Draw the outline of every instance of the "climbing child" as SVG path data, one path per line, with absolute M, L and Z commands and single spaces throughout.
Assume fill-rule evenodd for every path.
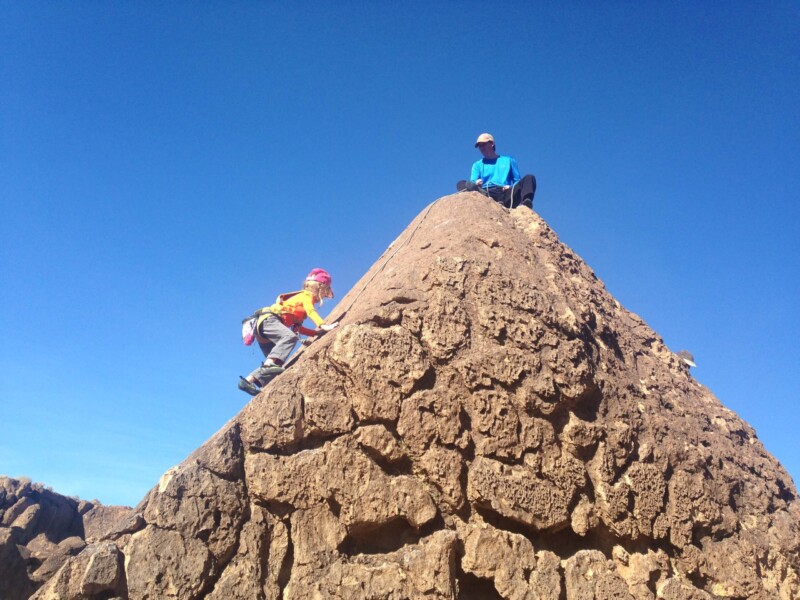
M 301 291 L 285 293 L 279 296 L 275 304 L 263 308 L 256 312 L 255 336 L 266 359 L 262 364 L 245 378 L 240 377 L 239 388 L 249 394 L 255 396 L 260 392 L 260 387 L 285 370 L 284 364 L 299 339 L 298 335 L 317 336 L 335 328 L 338 323 L 326 324 L 314 308 L 316 304 L 322 305 L 325 299 L 335 297 L 331 288 L 331 275 L 323 269 L 315 268 L 307 276 Z M 318 328 L 314 330 L 303 327 L 302 324 L 308 315 Z

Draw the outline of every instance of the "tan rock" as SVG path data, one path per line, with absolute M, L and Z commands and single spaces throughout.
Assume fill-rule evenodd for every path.
M 346 442 L 337 441 L 317 450 L 303 452 L 287 457 L 277 457 L 262 453 L 252 455 L 246 462 L 247 479 L 249 492 L 261 502 L 287 504 L 299 509 L 311 508 L 322 502 L 331 501 L 342 508 L 340 518 L 347 527 L 353 529 L 369 529 L 400 517 L 417 529 L 437 516 L 437 509 L 429 493 L 414 477 L 402 476 L 390 477 L 364 453 Z
M 159 493 L 150 495 L 143 512 L 143 516 L 149 527 L 179 531 L 183 537 L 201 540 L 218 561 L 227 562 L 234 549 L 244 518 L 246 500 L 243 480 L 231 481 L 218 476 L 196 463 L 188 462 L 164 474 L 159 484 Z
M 25 600 L 44 583 L 50 581 L 68 560 L 81 554 L 88 544 L 105 535 L 117 518 L 129 514 L 131 509 L 124 507 L 107 507 L 96 501 L 88 502 L 65 497 L 38 483 L 0 476 L 0 524 L 0 551 L 0 597 L 4 600 Z M 64 594 L 69 586 L 72 594 L 79 594 L 85 564 L 81 564 L 70 578 L 68 586 L 62 578 L 60 588 Z M 97 553 L 98 549 L 94 548 L 90 554 Z
M 92 544 L 69 562 L 41 588 L 32 596 L 30 600 L 83 600 L 87 598 L 102 597 L 109 598 L 123 593 L 124 585 L 122 581 L 122 557 L 116 546 L 110 543 Z
M 800 597 L 800 503 L 789 475 L 758 441 L 754 431 L 697 382 L 652 329 L 614 300 L 594 273 L 555 234 L 537 214 L 523 207 L 509 212 L 478 194 L 465 193 L 443 198 L 424 210 L 331 312 L 341 327 L 308 346 L 292 365 L 186 461 L 167 472 L 132 515 L 114 525 L 108 535 L 125 556 L 125 577 L 114 583 L 111 557 L 88 570 L 87 550 L 68 560 L 48 583 L 68 592 L 122 586 L 93 594 L 140 600 L 156 598 L 266 599 L 393 598 L 526 598 L 542 600 L 630 600 L 732 598 L 795 600 Z M 47 544 L 34 543 L 45 514 L 59 512 L 53 502 L 11 529 L 0 526 L 0 554 L 17 574 L 37 552 L 51 551 Z M 4 484 L 0 486 L 0 519 L 9 525 L 25 515 L 34 486 Z M 74 509 L 81 518 L 94 512 L 82 504 Z M 56 544 L 70 535 L 64 526 Z
M 538 476 L 529 468 L 522 466 L 511 466 L 486 458 L 477 458 L 469 468 L 467 489 L 468 499 L 477 506 L 502 516 L 530 526 L 532 531 L 559 528 L 567 524 L 569 516 L 567 503 L 568 499 L 561 489 L 551 482 Z
M 564 571 L 566 595 L 566 600 L 604 600 L 609 599 L 634 600 L 634 596 L 630 592 L 627 584 L 624 579 L 617 574 L 613 561 L 607 559 L 601 552 L 594 550 L 582 550 L 564 562 Z
M 84 533 L 84 537 L 87 543 L 93 543 L 101 540 L 109 533 L 118 526 L 119 522 L 130 518 L 132 511 L 129 507 L 113 506 L 107 506 L 100 504 L 92 504 L 90 509 L 82 514 Z
M 196 597 L 200 591 L 206 587 L 213 573 L 213 557 L 204 543 L 195 537 L 185 536 L 176 530 L 163 529 L 151 526 L 132 535 L 125 548 L 125 571 L 127 583 L 127 591 L 130 598 L 150 598 L 179 599 Z M 66 568 L 72 564 L 67 562 Z
M 25 528 L 31 517 L 25 518 L 25 514 L 30 514 L 31 509 L 36 509 L 38 513 L 38 507 L 33 498 L 26 496 L 20 498 L 6 509 L 3 514 L 2 525 L 8 527 L 16 527 L 24 530 Z
M 451 531 L 439 531 L 417 544 L 406 546 L 395 552 L 378 555 L 363 554 L 350 557 L 341 557 L 323 567 L 312 568 L 306 565 L 298 565 L 292 572 L 292 577 L 284 592 L 285 600 L 341 598 L 378 598 L 390 600 L 420 599 L 424 598 L 450 600 L 455 598 L 455 567 L 454 562 L 456 535 Z
M 425 477 L 441 494 L 441 499 L 451 511 L 458 512 L 464 505 L 466 500 L 463 485 L 463 481 L 466 470 L 464 458 L 458 451 L 433 444 L 420 458 L 418 464 Z
M 372 457 L 378 456 L 380 460 L 392 465 L 398 465 L 408 461 L 408 455 L 404 444 L 389 430 L 383 425 L 367 425 L 361 427 L 355 432 L 354 439 L 357 445 L 364 450 Z
M 536 553 L 536 568 L 530 577 L 530 587 L 533 594 L 533 598 L 537 600 L 558 600 L 561 598 L 562 586 L 562 581 L 560 564 L 560 560 L 554 553 L 547 551 L 541 551 Z
M 9 600 L 26 599 L 36 590 L 37 586 L 28 572 L 26 559 L 21 551 L 21 547 L 17 544 L 17 536 L 15 531 L 0 526 L 0 598 L 8 598 Z
M 429 366 L 425 358 L 419 341 L 401 326 L 392 326 L 387 329 L 363 325 L 350 325 L 341 328 L 330 350 L 330 361 L 351 373 L 349 379 L 352 383 L 349 390 L 352 406 L 360 420 L 396 420 L 399 414 L 401 396 L 411 391 L 418 380 L 422 378 Z
M 536 570 L 536 557 L 533 544 L 524 536 L 507 532 L 482 524 L 471 528 L 464 541 L 464 555 L 460 563 L 463 569 L 479 578 L 493 580 L 496 591 L 504 598 L 515 600 L 532 600 L 537 597 L 528 579 L 531 573 Z
M 657 598 L 665 600 L 713 600 L 712 596 L 706 592 L 698 589 L 687 582 L 683 581 L 676 577 L 674 577 L 665 581 L 662 585 L 658 587 Z
M 251 505 L 249 518 L 243 526 L 236 554 L 224 570 L 207 597 L 208 600 L 227 600 L 233 598 L 280 598 L 279 578 L 288 552 L 288 535 L 284 524 L 258 505 Z

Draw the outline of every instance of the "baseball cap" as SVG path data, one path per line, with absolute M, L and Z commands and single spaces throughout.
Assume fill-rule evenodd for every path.
M 495 143 L 495 141 L 492 135 L 488 133 L 483 133 L 478 136 L 478 137 L 475 143 L 475 148 L 479 143 L 488 142 Z

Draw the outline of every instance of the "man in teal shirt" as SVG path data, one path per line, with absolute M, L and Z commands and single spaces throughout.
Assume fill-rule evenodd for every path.
M 511 208 L 522 205 L 532 208 L 532 203 L 536 188 L 536 178 L 532 175 L 520 176 L 519 169 L 516 161 L 512 156 L 497 155 L 493 136 L 488 133 L 484 133 L 477 137 L 476 145 L 483 157 L 472 165 L 470 181 L 459 181 L 456 188 L 460 191 L 480 191 L 504 206 Z

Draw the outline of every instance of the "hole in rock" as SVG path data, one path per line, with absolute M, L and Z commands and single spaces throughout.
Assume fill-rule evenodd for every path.
M 410 395 L 416 392 L 424 390 L 430 390 L 434 389 L 436 382 L 436 370 L 431 366 L 423 375 L 421 378 L 416 381 L 408 395 Z
M 363 452 L 384 472 L 389 476 L 410 475 L 413 471 L 413 464 L 410 458 L 404 457 L 394 461 L 390 461 L 378 451 L 372 448 L 362 446 Z
M 472 574 L 463 572 L 459 567 L 456 580 L 457 586 L 457 600 L 503 600 L 503 598 L 497 591 L 492 580 L 482 579 Z
M 572 399 L 562 398 L 551 413 L 546 416 L 553 426 L 557 433 L 561 433 L 569 421 L 570 413 L 572 413 L 581 420 L 590 423 L 596 422 L 600 411 L 600 407 L 603 399 L 603 394 L 601 390 L 597 388 L 593 388 L 588 390 L 580 396 Z
M 394 325 L 396 325 L 402 322 L 402 315 L 400 314 L 388 315 L 390 316 L 382 315 L 376 315 L 372 318 L 371 322 L 375 325 L 380 328 L 388 328 Z
M 332 514 L 338 519 L 341 513 L 341 504 L 333 498 L 328 498 L 327 503 Z
M 613 332 L 605 328 L 599 335 L 600 338 L 607 347 L 611 348 L 617 358 L 624 361 L 624 356 L 622 351 L 619 345 L 617 337 Z
M 553 552 L 563 560 L 568 558 L 582 550 L 598 550 L 610 559 L 614 545 L 622 544 L 626 548 L 628 544 L 617 538 L 607 531 L 590 531 L 584 536 L 580 536 L 569 528 L 566 528 L 556 532 L 544 532 L 530 536 L 537 550 L 545 550 Z
M 573 407 L 573 411 L 578 418 L 591 423 L 596 421 L 603 397 L 602 391 L 596 387 L 589 390 L 582 396 L 577 399 Z
M 497 341 L 500 346 L 505 346 L 508 339 L 508 332 L 505 326 L 501 326 L 495 335 Z
M 279 588 L 278 598 L 284 598 L 284 592 L 290 581 L 294 560 L 294 544 L 292 538 L 291 524 L 287 523 L 288 543 L 287 550 L 279 569 L 277 579 L 277 584 Z
M 706 591 L 709 583 L 708 577 L 696 571 L 692 572 L 686 573 L 686 577 L 691 584 L 698 589 Z M 729 600 L 745 600 L 744 598 L 730 597 Z
M 536 535 L 535 531 L 532 526 L 520 522 L 504 516 L 500 514 L 488 507 L 480 506 L 473 506 L 474 510 L 482 517 L 484 521 L 493 527 L 502 530 L 521 535 L 531 540 L 535 539 Z
M 796 497 L 791 490 L 782 479 L 778 479 L 776 483 L 779 489 L 779 498 L 788 503 L 794 501 Z
M 418 543 L 423 536 L 417 531 L 403 518 L 395 518 L 385 523 L 379 524 L 361 524 L 351 527 L 346 538 L 339 546 L 339 551 L 346 556 L 352 556 L 362 554 L 383 554 L 393 552 L 407 545 Z
M 289 516 L 294 511 L 294 507 L 290 503 L 274 500 L 270 500 L 265 502 L 258 502 L 256 503 L 264 508 L 273 515 L 281 519 Z
M 392 301 L 398 304 L 410 304 L 418 301 L 418 299 L 414 298 L 407 297 L 401 296 L 397 296 L 392 299 Z
M 655 599 L 658 595 L 658 583 L 662 573 L 660 569 L 656 568 L 651 572 L 649 577 L 645 583 Z

